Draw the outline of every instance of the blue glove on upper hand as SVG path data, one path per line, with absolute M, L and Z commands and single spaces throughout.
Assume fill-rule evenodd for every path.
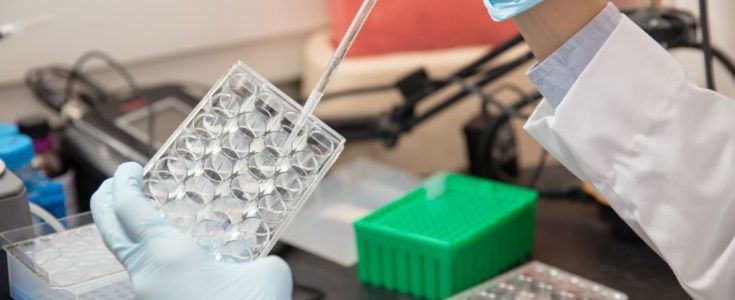
M 269 257 L 245 264 L 229 264 L 216 261 L 187 236 L 170 225 L 147 203 L 141 191 L 142 169 L 140 165 L 133 163 L 125 163 L 118 168 L 114 177 L 105 181 L 92 197 L 91 206 L 93 217 L 106 244 L 129 273 L 136 296 L 141 299 L 287 299 L 291 297 L 292 279 L 289 267 L 284 261 L 276 257 Z
M 490 14 L 495 21 L 502 21 L 512 17 L 525 11 L 533 7 L 543 0 L 483 0 Z

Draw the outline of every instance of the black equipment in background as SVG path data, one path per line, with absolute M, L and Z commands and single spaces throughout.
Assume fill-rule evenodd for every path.
M 198 102 L 197 96 L 190 95 L 183 86 L 175 85 L 163 85 L 139 90 L 138 95 L 133 97 L 109 101 L 98 105 L 79 119 L 73 120 L 67 125 L 62 138 L 62 153 L 64 158 L 76 171 L 76 186 L 81 211 L 89 210 L 88 200 L 102 181 L 112 175 L 118 164 L 128 161 L 136 161 L 144 165 L 156 150 L 173 132 Z M 151 143 L 147 125 L 152 113 L 155 121 L 153 131 L 154 137 Z
M 468 171 L 471 175 L 503 181 L 511 181 L 518 177 L 519 170 L 515 136 L 513 129 L 509 122 L 502 122 L 495 114 L 489 113 L 482 113 L 471 119 L 463 128 L 466 144 L 469 162 L 469 167 Z M 490 151 L 483 151 L 486 149 Z
M 713 72 L 713 57 L 712 48 L 709 29 L 709 19 L 708 4 L 707 0 L 699 0 L 700 23 L 701 27 L 701 33 L 703 49 L 703 53 L 707 88 L 712 90 L 716 90 L 715 84 L 715 80 Z
M 59 113 L 65 122 L 61 140 L 62 157 L 76 172 L 76 186 L 79 202 L 79 208 L 83 211 L 89 209 L 89 198 L 103 180 L 111 176 L 120 162 L 135 161 L 144 165 L 158 148 L 173 132 L 197 104 L 204 93 L 192 93 L 188 85 L 170 84 L 139 88 L 132 75 L 119 63 L 105 53 L 98 51 L 91 51 L 84 54 L 70 67 L 58 65 L 46 66 L 29 71 L 25 80 L 28 87 L 41 102 Z M 102 62 L 117 74 L 126 83 L 126 90 L 111 90 L 98 82 L 96 77 L 82 70 L 91 62 L 96 60 Z

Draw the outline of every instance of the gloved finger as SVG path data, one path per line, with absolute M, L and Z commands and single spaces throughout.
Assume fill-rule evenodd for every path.
M 266 293 L 257 298 L 280 299 L 291 299 L 292 295 L 293 277 L 288 264 L 279 257 L 275 256 L 270 256 L 257 260 L 247 265 L 252 268 L 249 272 L 260 278 L 260 285 L 259 289 Z
M 96 225 L 104 242 L 111 251 L 120 259 L 122 254 L 132 243 L 126 233 L 120 225 L 114 210 L 114 201 L 112 191 L 113 179 L 106 179 L 100 186 L 96 192 L 92 195 L 90 205 L 93 218 Z
M 157 228 L 164 226 L 170 226 L 165 221 L 153 208 L 147 201 L 142 192 L 142 177 L 143 169 L 138 163 L 124 163 L 118 167 L 114 177 L 113 190 L 115 213 L 120 223 L 127 234 L 133 242 L 140 242 L 145 239 L 147 235 Z

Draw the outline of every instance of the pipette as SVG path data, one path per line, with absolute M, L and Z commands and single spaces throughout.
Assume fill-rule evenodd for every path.
M 344 59 L 347 53 L 354 42 L 360 30 L 363 26 L 368 16 L 372 10 L 377 0 L 364 0 L 362 4 L 326 67 L 319 80 L 316 86 L 310 93 L 301 113 L 298 118 L 285 144 L 286 149 L 290 149 L 299 132 L 301 131 L 309 116 L 312 115 L 316 107 L 321 100 L 326 89 L 332 77 Z

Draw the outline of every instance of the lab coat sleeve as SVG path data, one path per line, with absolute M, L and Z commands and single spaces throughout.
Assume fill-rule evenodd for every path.
M 735 295 L 735 112 L 735 103 L 722 95 L 699 87 L 687 77 L 681 65 L 633 22 L 624 17 L 612 34 L 582 73 L 556 109 L 543 100 L 525 126 L 526 130 L 563 164 L 581 179 L 593 185 L 609 202 L 616 211 L 671 267 L 682 285 L 696 299 L 733 299 Z

